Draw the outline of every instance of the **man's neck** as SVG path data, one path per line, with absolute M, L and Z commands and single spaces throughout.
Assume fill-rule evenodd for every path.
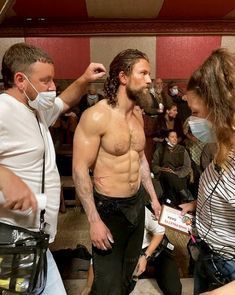
M 27 107 L 30 109 L 32 108 L 28 105 L 27 97 L 26 99 L 25 95 L 21 94 L 23 93 L 21 92 L 16 88 L 12 87 L 14 88 L 10 88 L 5 91 L 5 93 L 6 93 L 11 96 L 15 99 L 22 103 Z
M 117 95 L 118 105 L 119 110 L 126 116 L 133 113 L 133 110 L 136 104 L 135 102 L 130 99 L 129 98 L 126 93 L 126 91 L 118 91 Z

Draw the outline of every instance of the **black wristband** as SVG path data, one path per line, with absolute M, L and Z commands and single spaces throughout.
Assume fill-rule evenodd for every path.
M 151 256 L 150 256 L 144 252 L 143 253 L 142 251 L 141 256 L 144 256 L 147 261 L 149 260 Z

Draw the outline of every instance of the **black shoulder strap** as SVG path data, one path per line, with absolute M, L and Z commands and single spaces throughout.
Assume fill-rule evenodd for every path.
M 45 143 L 44 145 L 43 162 L 42 176 L 41 193 L 44 193 L 45 189 Z M 44 221 L 45 209 L 43 209 L 42 211 L 41 209 L 40 216 L 40 230 L 42 230 L 44 226 Z M 40 125 L 37 115 L 36 114 L 36 118 L 38 123 L 39 129 L 42 137 L 43 139 L 43 136 Z M 44 143 L 44 138 L 43 141 Z

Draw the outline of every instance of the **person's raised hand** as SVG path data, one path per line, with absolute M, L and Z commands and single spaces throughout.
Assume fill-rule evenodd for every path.
M 86 80 L 86 81 L 91 82 L 96 81 L 96 80 L 101 78 L 106 74 L 106 70 L 103 64 L 99 63 L 90 63 L 90 64 L 85 71 L 83 75 Z

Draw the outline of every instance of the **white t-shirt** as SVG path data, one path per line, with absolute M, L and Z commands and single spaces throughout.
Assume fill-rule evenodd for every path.
M 145 207 L 145 222 L 144 235 L 143 240 L 142 249 L 148 247 L 152 239 L 152 236 L 155 235 L 163 235 L 165 232 L 165 228 L 159 224 L 157 220 L 154 217 L 152 213 L 149 209 Z
M 53 241 L 56 233 L 58 212 L 60 201 L 60 177 L 56 166 L 54 145 L 48 128 L 57 118 L 63 110 L 63 101 L 57 96 L 54 107 L 47 111 L 41 111 L 37 113 L 38 121 L 37 121 L 35 112 L 31 110 L 25 105 L 8 94 L 0 94 L 0 165 L 4 166 L 12 171 L 28 184 L 28 185 L 34 193 L 41 193 L 42 174 L 44 146 L 45 146 L 45 193 L 47 197 L 45 220 L 49 225 L 50 241 Z M 33 230 L 38 230 L 39 226 L 39 216 L 40 210 L 35 214 L 31 214 L 27 215 L 3 208 L 4 196 L 0 191 L 0 220 L 12 224 Z

